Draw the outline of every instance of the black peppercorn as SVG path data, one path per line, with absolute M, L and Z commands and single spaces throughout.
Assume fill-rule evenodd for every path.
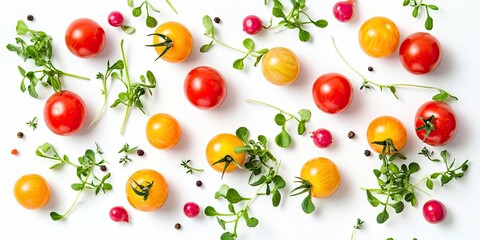
M 174 226 L 175 229 L 177 230 L 181 229 L 181 224 L 180 223 L 176 223 Z
M 367 157 L 371 155 L 371 151 L 369 150 L 365 150 L 364 153 L 366 157 L 367 155 Z
M 137 151 L 137 155 L 139 156 L 143 156 L 145 153 L 142 149 L 138 149 Z
M 201 187 L 203 185 L 202 181 L 198 180 L 197 182 L 196 180 L 196 185 L 197 187 Z
M 18 132 L 17 135 L 18 138 L 23 138 L 24 136 L 23 132 Z
M 218 24 L 219 22 L 220 24 L 220 18 L 218 17 L 214 17 L 214 22 Z
M 373 67 L 369 66 L 368 69 L 368 71 L 371 71 L 369 72 L 373 71 Z
M 29 21 L 33 21 L 34 19 L 33 15 L 29 14 L 28 16 L 27 14 L 27 20 Z
M 348 138 L 352 139 L 353 138 L 355 137 L 355 132 L 351 131 L 349 131 L 348 134 Z
M 105 172 L 107 169 L 108 168 L 104 165 L 101 165 L 100 168 L 101 171 Z

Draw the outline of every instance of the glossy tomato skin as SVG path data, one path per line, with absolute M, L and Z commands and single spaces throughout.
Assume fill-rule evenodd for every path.
M 104 48 L 106 41 L 106 35 L 104 30 L 98 23 L 91 19 L 87 18 L 80 18 L 73 21 L 68 27 L 65 34 L 65 41 L 68 49 L 75 55 L 82 58 L 89 58 L 97 56 Z
M 187 27 L 182 24 L 178 22 L 173 21 L 169 21 L 159 25 L 155 31 L 155 34 L 162 34 L 170 38 L 173 43 L 172 47 L 160 58 L 165 61 L 173 63 L 177 63 L 185 61 L 189 56 L 192 50 L 193 42 L 192 34 Z M 153 44 L 163 43 L 165 40 L 157 35 L 153 35 Z M 156 46 L 155 49 L 159 55 L 165 50 L 166 46 Z
M 315 82 L 312 89 L 312 93 L 314 101 L 318 108 L 324 112 L 333 114 L 343 112 L 351 104 L 353 97 L 353 89 L 350 81 L 344 76 L 340 74 L 336 73 L 326 73 L 328 74 L 321 75 Z
M 215 170 L 219 172 L 223 172 L 224 167 L 226 163 L 219 163 L 214 165 L 214 163 L 228 156 L 232 157 L 241 167 L 245 161 L 246 153 L 235 153 L 234 149 L 237 147 L 245 146 L 239 137 L 229 133 L 222 133 L 213 137 L 208 143 L 206 147 L 206 158 L 210 166 Z M 225 171 L 226 173 L 234 171 L 238 168 L 234 163 L 230 163 Z
M 322 157 L 317 157 L 319 158 L 314 158 L 306 162 L 303 166 L 301 170 L 300 176 L 302 180 L 308 181 L 311 185 L 311 189 L 310 189 L 312 197 L 319 198 L 324 198 L 329 196 L 335 193 L 340 185 L 341 180 L 341 176 L 339 171 L 335 163 L 329 159 Z
M 169 190 L 167 182 L 163 175 L 157 171 L 152 169 L 142 169 L 133 173 L 128 179 L 126 185 L 126 195 L 127 199 L 131 206 L 138 210 L 148 212 L 153 211 L 159 209 L 163 206 L 166 201 L 168 197 Z M 137 194 L 133 189 L 142 192 L 142 187 L 144 189 L 148 188 L 148 196 L 146 197 L 141 194 Z
M 299 60 L 294 52 L 287 48 L 283 47 L 276 47 L 269 50 L 263 57 L 261 63 L 262 68 L 262 72 L 265 78 L 270 82 L 276 85 L 282 86 L 291 84 L 296 80 L 300 71 L 300 64 Z
M 371 121 L 367 129 L 367 140 L 370 146 L 374 151 L 378 153 L 382 153 L 383 146 L 377 144 L 373 144 L 373 142 L 380 141 L 384 141 L 388 139 L 391 139 L 395 148 L 399 151 L 402 150 L 406 143 L 407 139 L 407 134 L 406 129 L 403 124 L 400 120 L 394 117 L 390 116 L 380 116 Z
M 432 101 L 428 101 L 420 106 L 416 113 L 415 118 L 415 124 L 416 134 L 419 139 L 432 146 L 442 146 L 447 144 L 453 139 L 456 134 L 457 130 L 457 126 L 456 115 L 454 111 L 451 106 L 444 102 Z M 424 121 L 428 121 L 431 116 L 434 116 L 432 124 L 433 124 L 433 129 L 425 139 L 426 129 L 418 129 L 425 125 Z
M 147 139 L 151 145 L 159 149 L 163 150 L 173 148 L 177 144 L 180 139 L 181 135 L 181 129 L 180 125 L 176 119 L 172 115 L 164 113 L 158 113 L 150 117 L 146 125 L 146 135 Z
M 429 73 L 433 71 L 437 68 L 441 61 L 442 55 L 442 51 L 441 46 L 439 42 L 434 36 L 429 33 L 423 32 L 418 32 L 410 35 L 403 41 L 400 47 L 399 54 L 400 59 L 402 64 L 405 69 L 411 73 L 416 74 L 425 74 Z
M 74 92 L 67 90 L 63 90 L 59 93 L 55 93 L 48 98 L 44 107 L 44 119 L 47 126 L 51 131 L 59 135 L 71 135 L 80 131 L 86 122 L 87 112 L 86 106 L 82 98 Z
M 15 198 L 19 204 L 25 208 L 30 209 L 40 209 L 44 207 L 50 200 L 51 192 L 48 182 L 41 176 L 37 174 L 27 174 L 20 177 L 16 182 L 14 186 L 14 194 Z
M 200 66 L 191 70 L 187 75 L 184 82 L 184 91 L 185 95 L 191 104 L 197 108 L 205 110 L 214 109 L 221 105 L 225 98 L 227 93 L 227 86 L 225 81 L 219 71 L 211 67 L 205 66 Z
M 360 45 L 363 51 L 368 55 L 375 58 L 384 58 L 390 56 L 397 48 L 399 44 L 399 36 L 400 36 L 398 28 L 395 23 L 391 20 L 385 17 L 380 16 L 376 16 L 369 19 L 363 23 L 359 31 L 358 37 Z

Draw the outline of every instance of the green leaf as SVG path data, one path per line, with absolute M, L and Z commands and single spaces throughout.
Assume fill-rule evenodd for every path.
M 419 9 L 419 7 L 417 6 L 415 6 L 412 12 L 412 16 L 415 18 L 418 17 Z
M 297 113 L 301 118 L 301 120 L 308 121 L 311 119 L 311 111 L 307 109 L 302 109 L 297 112 Z
M 389 215 L 387 211 L 385 210 L 383 211 L 379 214 L 378 214 L 376 219 L 377 221 L 377 223 L 381 224 L 387 221 L 389 217 Z
M 227 198 L 226 197 L 227 193 L 229 189 L 230 189 L 228 185 L 224 184 L 222 184 L 220 188 L 215 194 L 215 199 L 217 199 L 221 197 Z
M 244 64 L 243 60 L 245 59 L 241 58 L 236 60 L 235 60 L 233 64 L 233 67 L 238 70 L 243 70 L 244 68 Z
M 258 180 L 253 183 L 249 184 L 252 186 L 258 186 L 264 183 L 267 179 L 267 177 L 265 176 L 261 176 Z
M 211 17 L 207 15 L 205 15 L 202 20 L 203 25 L 205 29 L 205 34 L 208 36 L 213 37 L 215 35 L 213 22 L 212 21 Z
M 432 10 L 439 10 L 439 8 L 435 5 L 430 4 L 426 6 L 428 7 L 428 8 Z
M 282 189 L 286 187 L 286 183 L 284 179 L 281 176 L 277 175 L 272 179 L 274 180 L 272 180 L 275 185 L 276 188 L 278 189 Z
M 306 214 L 310 214 L 314 212 L 315 210 L 315 206 L 312 201 L 311 196 L 309 193 L 308 196 L 304 198 L 304 200 L 302 202 L 302 209 Z
M 304 121 L 302 121 L 298 123 L 297 127 L 297 131 L 298 135 L 302 135 L 304 134 L 306 130 L 306 126 Z
M 213 41 L 207 44 L 205 44 L 201 46 L 200 51 L 201 52 L 203 53 L 208 51 L 213 45 Z
M 50 215 L 50 216 L 53 221 L 57 221 L 63 219 L 65 216 L 59 214 L 55 212 L 51 212 Z
M 428 16 L 425 22 L 425 27 L 428 31 L 429 30 L 433 29 L 433 18 L 429 16 Z
M 428 187 L 431 191 L 432 190 L 434 185 L 432 180 L 431 179 L 427 179 L 426 182 L 427 189 Z
M 28 32 L 29 30 L 27 26 L 23 20 L 18 20 L 16 27 L 16 31 L 18 35 L 22 35 Z
M 404 210 L 404 206 L 403 202 L 399 201 L 401 202 L 394 203 L 396 204 L 391 205 L 395 210 L 396 213 L 399 213 L 403 211 Z
M 243 44 L 246 49 L 250 52 L 253 51 L 254 47 L 254 41 L 252 39 L 248 38 L 246 38 L 245 40 L 244 38 Z
M 253 217 L 250 218 L 247 211 L 245 211 L 243 215 L 245 221 L 247 226 L 251 228 L 252 228 L 257 226 L 259 222 L 258 219 L 257 219 Z
M 75 191 L 79 191 L 83 189 L 83 184 L 81 183 L 75 183 L 71 185 L 71 188 Z
M 223 220 L 217 217 L 216 217 L 218 224 L 223 228 L 221 229 L 226 230 L 226 221 Z
M 249 134 L 250 134 L 248 129 L 245 127 L 239 127 L 236 131 L 236 136 L 242 140 L 242 142 L 246 143 L 248 142 Z
M 282 8 L 275 6 L 272 10 L 272 15 L 279 18 L 286 18 L 285 14 L 284 13 Z
M 127 4 L 129 7 L 133 7 L 134 1 L 132 0 L 127 0 Z
M 286 131 L 282 131 L 282 132 L 278 134 L 275 138 L 275 141 L 277 145 L 283 148 L 286 148 L 290 146 L 292 141 L 290 136 Z
M 442 90 L 438 90 L 441 92 L 437 94 L 432 97 L 432 100 L 439 101 L 446 101 L 446 100 L 449 96 L 450 95 L 446 92 Z
M 414 162 L 413 162 L 409 164 L 409 169 L 410 173 L 414 173 L 420 171 L 420 165 L 418 163 Z
M 226 232 L 221 235 L 221 240 L 232 240 L 236 239 L 236 236 L 233 234 L 229 232 Z
M 148 16 L 146 18 L 146 25 L 151 28 L 152 28 L 156 27 L 158 23 L 156 19 L 154 17 Z
M 274 207 L 278 207 L 281 201 L 281 195 L 279 191 L 277 190 L 276 189 L 273 193 L 272 198 L 272 204 Z
M 298 33 L 299 39 L 303 42 L 308 42 L 310 40 L 311 34 L 307 31 L 303 29 L 300 28 L 299 31 L 299 35 Z
M 230 188 L 227 192 L 226 197 L 227 201 L 231 203 L 235 204 L 244 200 L 246 199 L 244 198 L 240 195 L 236 189 L 232 188 Z
M 388 167 L 389 171 L 391 171 L 393 173 L 399 173 L 400 171 L 397 165 L 392 163 L 392 165 L 391 163 Z
M 411 0 L 404 0 L 403 5 L 404 6 L 410 5 L 409 4 Z
M 265 136 L 261 135 L 258 136 L 258 141 L 264 146 L 266 146 L 267 142 L 267 140 Z
M 325 20 L 321 19 L 319 20 L 318 20 L 314 22 L 313 22 L 315 26 L 319 27 L 320 28 L 326 28 L 328 26 L 328 22 Z
M 367 193 L 367 197 L 368 201 L 373 207 L 377 207 L 381 202 L 374 196 L 373 196 L 371 192 L 367 190 L 366 193 Z
M 132 14 L 134 17 L 138 17 L 141 16 L 142 12 L 141 7 L 137 7 L 132 9 Z
M 135 28 L 131 26 L 121 25 L 121 29 L 124 30 L 122 31 L 128 34 L 132 34 L 134 33 L 136 29 Z
M 280 113 L 276 114 L 274 119 L 276 124 L 279 126 L 283 126 L 286 122 L 287 121 L 284 115 Z
M 208 216 L 216 216 L 221 214 L 219 213 L 211 206 L 207 206 L 204 211 L 205 215 Z
M 235 209 L 233 204 L 231 203 L 229 203 L 228 206 L 229 211 L 233 214 L 235 214 Z

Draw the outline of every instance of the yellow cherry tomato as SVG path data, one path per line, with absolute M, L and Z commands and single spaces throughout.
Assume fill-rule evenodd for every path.
M 15 198 L 20 205 L 28 209 L 39 209 L 44 207 L 50 200 L 51 192 L 48 182 L 41 176 L 37 174 L 28 174 L 20 177 L 16 182 L 14 186 L 14 194 Z
M 237 147 L 244 146 L 242 140 L 236 136 L 232 134 L 227 133 L 223 133 L 215 136 L 208 142 L 206 149 L 206 157 L 209 164 L 213 169 L 219 172 L 231 172 L 239 168 L 232 162 L 230 162 L 225 170 L 224 170 L 226 162 L 223 162 L 215 164 L 218 161 L 229 157 L 241 166 L 243 165 L 247 153 L 240 153 L 238 154 L 233 150 Z
M 276 47 L 271 49 L 263 56 L 261 64 L 262 68 L 262 72 L 265 78 L 270 82 L 276 85 L 288 85 L 294 82 L 297 78 L 300 71 L 300 63 L 296 55 L 292 51 L 287 48 L 283 47 Z
M 167 182 L 163 176 L 163 175 L 156 171 L 151 169 L 141 169 L 132 174 L 128 179 L 126 185 L 126 195 L 127 199 L 131 206 L 138 210 L 147 212 L 156 210 L 161 208 L 167 200 L 169 191 Z
M 374 151 L 378 153 L 382 153 L 383 146 L 377 144 L 373 144 L 373 142 L 379 141 L 381 142 L 391 138 L 393 144 L 395 148 L 399 151 L 405 146 L 407 139 L 407 133 L 405 128 L 401 121 L 394 117 L 390 116 L 381 116 L 373 120 L 372 120 L 367 129 L 367 140 L 370 146 Z
M 368 55 L 375 58 L 382 58 L 387 57 L 395 51 L 399 44 L 399 31 L 395 23 L 391 20 L 385 17 L 378 16 L 369 19 L 363 23 L 359 31 L 358 37 L 360 45 L 363 51 Z
M 178 142 L 181 136 L 181 129 L 179 124 L 177 120 L 172 116 L 168 114 L 163 113 L 159 113 L 150 117 L 146 125 L 146 135 L 148 140 L 151 145 L 159 149 L 169 149 L 175 146 Z
M 153 35 L 153 45 L 149 46 L 154 46 L 156 51 L 162 59 L 168 62 L 175 63 L 183 62 L 187 59 L 190 54 L 192 50 L 193 40 L 191 33 L 184 25 L 178 22 L 170 21 L 162 24 L 156 29 Z
M 329 159 L 322 157 L 317 157 L 319 158 L 314 158 L 306 162 L 301 169 L 300 178 L 306 181 L 310 184 L 310 192 L 312 197 L 319 198 L 324 198 L 329 196 L 336 192 L 340 184 L 341 180 L 340 172 L 334 162 Z

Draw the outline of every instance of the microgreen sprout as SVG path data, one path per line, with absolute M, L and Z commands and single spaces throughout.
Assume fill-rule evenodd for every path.
M 195 168 L 190 165 L 191 160 L 189 159 L 187 160 L 182 160 L 181 165 L 183 167 L 188 170 L 185 172 L 188 174 L 193 174 L 193 172 L 202 172 L 205 170 L 201 169 Z
M 402 83 L 398 84 L 380 84 L 372 81 L 368 79 L 358 71 L 349 64 L 340 52 L 337 47 L 333 37 L 332 38 L 332 42 L 337 53 L 345 64 L 360 77 L 363 81 L 362 85 L 359 90 L 368 89 L 373 89 L 377 87 L 382 91 L 384 88 L 389 90 L 393 94 L 395 98 L 399 99 L 396 93 L 397 88 L 408 88 L 406 87 L 419 88 L 436 90 L 440 93 L 438 93 L 431 98 L 436 101 L 445 101 L 450 99 L 453 100 L 458 100 L 457 97 L 440 88 L 431 86 L 420 85 L 414 84 L 406 84 Z
M 78 158 L 78 165 L 70 161 L 68 156 L 64 155 L 61 157 L 51 143 L 45 143 L 36 148 L 36 154 L 37 156 L 53 160 L 58 162 L 51 166 L 50 169 L 55 169 L 65 165 L 69 165 L 75 167 L 79 182 L 71 184 L 71 188 L 78 193 L 72 204 L 64 214 L 60 214 L 56 212 L 51 212 L 50 216 L 52 220 L 57 221 L 66 218 L 73 208 L 78 200 L 82 192 L 86 189 L 94 190 L 96 196 L 101 190 L 104 194 L 107 191 L 112 190 L 112 185 L 106 181 L 112 176 L 108 173 L 101 177 L 95 175 L 95 169 L 99 169 L 105 162 L 102 155 L 103 154 L 97 143 L 96 146 L 96 151 L 91 149 L 87 149 L 84 154 Z M 101 158 L 98 162 L 96 158 L 97 154 Z
M 359 218 L 358 218 L 356 222 L 356 225 L 352 228 L 354 228 L 351 235 L 351 240 L 353 240 L 355 236 L 355 234 L 358 229 L 362 229 L 363 227 L 364 221 Z
M 434 10 L 435 11 L 440 9 L 435 5 L 431 4 L 423 3 L 423 0 L 418 0 L 420 1 L 414 0 L 404 0 L 403 2 L 403 6 L 409 6 L 413 7 L 412 15 L 415 19 L 419 16 L 419 12 L 420 8 L 424 8 L 427 16 L 425 22 L 425 29 L 429 30 L 433 29 L 433 19 L 430 15 L 430 10 Z
M 286 11 L 286 9 L 280 0 L 273 0 L 273 4 L 272 13 L 273 17 L 281 19 L 276 26 L 270 26 L 265 28 L 270 28 L 275 29 L 280 28 L 281 30 L 286 29 L 294 29 L 298 28 L 298 35 L 299 39 L 303 42 L 307 42 L 310 40 L 311 36 L 310 32 L 305 29 L 303 25 L 312 24 L 319 28 L 324 28 L 328 26 L 328 22 L 324 19 L 314 20 L 310 17 L 306 11 L 306 0 L 289 0 L 292 5 L 290 11 Z M 265 5 L 268 5 L 268 0 L 264 0 Z
M 152 5 L 149 0 L 143 0 L 143 2 L 138 6 L 134 6 L 134 0 L 127 0 L 127 3 L 129 7 L 133 8 L 132 11 L 132 15 L 135 17 L 139 17 L 142 15 L 143 11 L 142 12 L 142 7 L 145 6 L 146 22 L 146 26 L 150 28 L 153 28 L 157 26 L 158 22 L 156 18 L 151 15 L 150 16 L 150 11 L 157 12 L 155 13 L 160 13 L 160 10 L 159 10 Z M 178 13 L 169 0 L 165 0 L 166 2 L 172 10 L 173 12 Z
M 124 167 L 130 162 L 132 162 L 132 159 L 128 155 L 134 152 L 135 152 L 138 147 L 139 146 L 132 147 L 127 143 L 125 143 L 122 148 L 117 152 L 120 153 L 124 153 L 124 156 L 120 158 L 119 163 L 121 163 Z
M 286 123 L 293 119 L 298 122 L 297 131 L 298 135 L 303 135 L 306 130 L 306 123 L 310 120 L 311 116 L 311 111 L 307 109 L 302 109 L 297 112 L 298 116 L 295 115 L 277 107 L 270 104 L 255 100 L 249 99 L 246 101 L 249 103 L 254 103 L 264 105 L 275 109 L 281 112 L 276 114 L 274 119 L 276 124 L 282 128 L 281 132 L 275 137 L 275 141 L 277 145 L 283 148 L 287 148 L 291 145 L 292 141 L 290 134 L 287 132 Z
M 233 65 L 234 69 L 243 70 L 245 65 L 244 62 L 245 59 L 250 56 L 256 59 L 254 65 L 255 67 L 259 63 L 262 58 L 269 50 L 266 48 L 259 50 L 255 50 L 255 45 L 253 40 L 249 38 L 243 39 L 243 45 L 246 50 L 241 50 L 237 48 L 232 47 L 221 41 L 215 36 L 215 31 L 213 23 L 211 17 L 206 14 L 203 18 L 203 24 L 205 31 L 204 35 L 210 38 L 211 40 L 210 42 L 201 46 L 200 52 L 206 52 L 212 47 L 214 43 L 218 43 L 218 44 L 240 53 L 244 54 L 244 56 L 234 61 Z
M 31 71 L 27 71 L 18 65 L 18 69 L 22 78 L 20 89 L 23 93 L 28 90 L 29 95 L 35 98 L 38 98 L 36 87 L 39 83 L 44 86 L 51 86 L 55 92 L 61 92 L 62 88 L 61 78 L 63 75 L 86 80 L 90 80 L 88 78 L 65 72 L 56 68 L 52 62 L 53 52 L 52 37 L 44 32 L 35 30 L 29 29 L 23 20 L 18 20 L 16 27 L 16 30 L 18 37 L 15 38 L 17 44 L 9 44 L 5 47 L 10 51 L 15 52 L 26 62 L 29 58 L 34 62 L 37 69 Z M 27 42 L 20 36 L 26 36 L 28 40 Z M 30 83 L 27 85 L 26 80 Z
M 31 120 L 30 120 L 27 122 L 25 123 L 34 130 L 36 130 L 38 122 L 37 124 L 37 118 L 36 116 Z

